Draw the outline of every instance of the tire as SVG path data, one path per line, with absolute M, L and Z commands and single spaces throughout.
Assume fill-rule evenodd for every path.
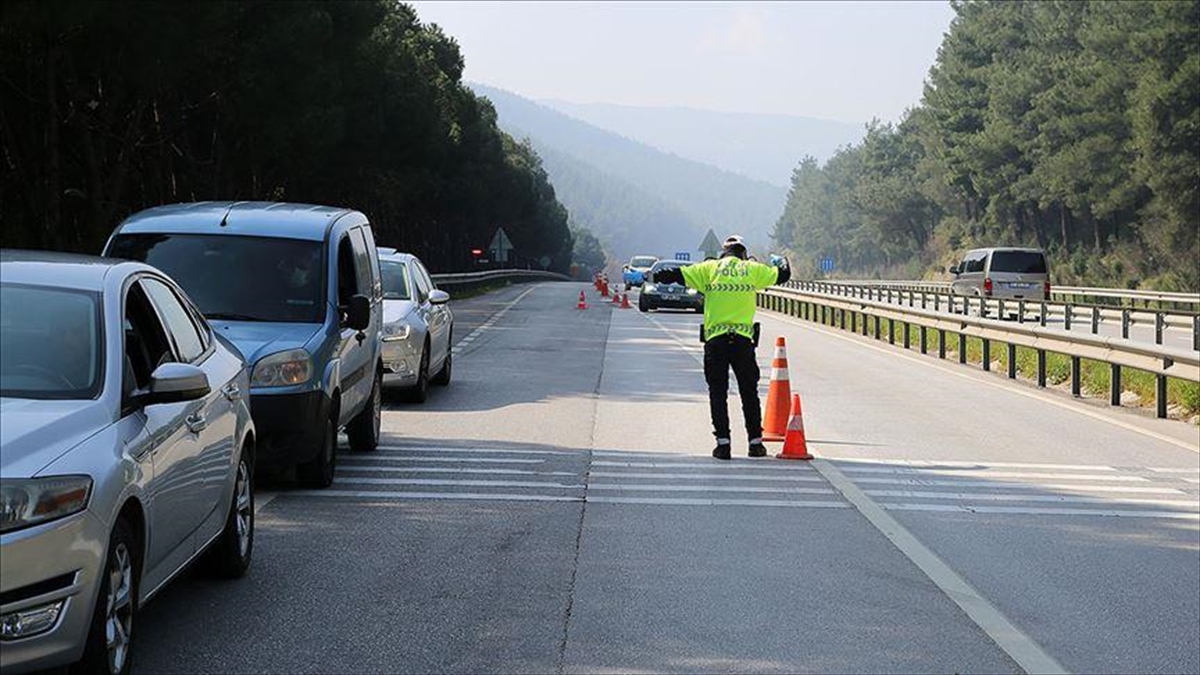
M 322 489 L 329 487 L 333 483 L 336 464 L 337 424 L 336 419 L 337 411 L 335 406 L 330 413 L 330 417 L 326 422 L 324 432 L 322 436 L 322 446 L 317 455 L 313 460 L 297 467 L 297 474 L 299 479 L 309 486 Z
M 75 673 L 125 675 L 131 671 L 134 620 L 137 614 L 137 600 L 140 581 L 140 549 L 132 525 L 122 516 L 117 521 L 110 536 L 109 544 L 92 619 L 86 639 L 83 658 L 70 669 Z M 110 647 L 107 636 L 110 622 L 114 629 L 114 644 Z M 112 588 L 115 582 L 118 588 Z
M 378 446 L 380 435 L 382 404 L 382 374 L 377 368 L 372 389 L 368 399 L 368 404 L 346 427 L 350 448 L 356 452 L 373 452 Z
M 639 297 L 638 308 L 640 312 L 645 313 L 649 312 L 650 308 L 648 304 L 643 297 Z
M 450 384 L 452 373 L 452 353 L 447 351 L 442 367 L 436 375 L 432 378 L 431 382 L 436 385 L 444 387 Z
M 251 566 L 254 538 L 254 495 L 253 466 L 245 447 L 239 458 L 233 494 L 225 526 L 221 533 L 204 554 L 204 565 L 209 573 L 220 578 L 234 579 L 244 576 Z
M 418 373 L 417 383 L 405 390 L 404 395 L 407 401 L 413 403 L 424 403 L 428 397 L 429 377 L 429 345 L 427 342 L 423 347 Z

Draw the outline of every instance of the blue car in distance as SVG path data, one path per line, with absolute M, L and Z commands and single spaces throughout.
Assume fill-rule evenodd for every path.
M 382 284 L 373 233 L 365 215 L 354 210 L 301 204 L 252 202 L 204 202 L 156 207 L 132 215 L 117 227 L 105 248 L 105 255 L 148 263 L 167 273 L 188 293 L 217 332 L 235 345 L 252 366 L 250 398 L 252 415 L 258 432 L 258 467 L 272 471 L 296 467 L 299 479 L 320 488 L 333 483 L 338 430 L 345 428 L 353 451 L 372 451 L 378 444 L 381 416 L 382 364 L 381 360 Z
M 628 264 L 623 266 L 623 280 L 626 292 L 633 287 L 641 287 L 646 280 L 646 276 L 652 267 L 659 259 L 654 256 L 642 255 L 632 256 Z

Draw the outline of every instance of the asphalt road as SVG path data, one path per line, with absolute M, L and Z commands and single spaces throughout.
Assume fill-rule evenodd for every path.
M 1200 672 L 1200 434 L 1195 427 L 1092 406 L 870 341 L 763 314 L 764 344 L 787 337 L 793 388 L 803 395 L 807 434 L 817 462 L 746 459 L 744 434 L 735 431 L 735 461 L 713 461 L 695 315 L 615 309 L 589 293 L 589 310 L 575 310 L 579 284 L 514 287 L 457 304 L 455 381 L 420 405 L 388 404 L 385 445 L 373 454 L 341 454 L 336 484 L 324 492 L 285 487 L 260 494 L 254 567 L 246 579 L 222 583 L 188 572 L 141 613 L 135 667 L 137 672 L 1012 672 L 1061 669 L 1076 672 Z

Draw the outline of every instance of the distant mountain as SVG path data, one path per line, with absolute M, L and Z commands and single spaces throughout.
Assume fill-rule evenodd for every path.
M 642 252 L 667 255 L 675 251 L 694 251 L 709 226 L 719 233 L 738 232 L 746 236 L 752 247 L 769 247 L 771 231 L 786 202 L 787 189 L 674 155 L 591 125 L 513 93 L 484 85 L 470 84 L 476 92 L 489 98 L 497 109 L 500 125 L 518 138 L 529 137 L 544 159 L 551 180 L 576 223 L 589 227 L 620 257 Z
M 594 103 L 576 103 L 547 99 L 538 102 L 590 124 L 683 157 L 733 171 L 780 186 L 789 185 L 792 170 L 804 155 L 812 155 L 822 162 L 831 156 L 837 148 L 860 140 L 865 133 L 863 125 L 801 116 L 717 112 L 680 107 L 641 107 Z

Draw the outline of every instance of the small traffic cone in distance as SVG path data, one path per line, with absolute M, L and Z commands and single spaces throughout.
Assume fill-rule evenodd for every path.
M 602 283 L 600 290 L 602 297 L 609 297 L 610 293 L 608 282 L 606 281 Z
M 627 292 L 622 294 L 621 298 L 621 302 L 620 309 L 631 309 L 632 307 L 629 302 L 628 295 Z
M 790 388 L 788 363 L 786 353 L 786 342 L 784 336 L 777 337 L 775 353 L 772 362 L 768 393 L 764 411 L 763 440 L 776 442 L 784 440 L 789 421 Z
M 587 308 L 585 293 L 581 290 L 579 294 L 579 297 L 577 305 L 577 310 L 586 310 Z
M 611 303 L 616 305 L 620 305 L 620 293 L 615 291 L 612 295 Z
M 791 415 L 782 452 L 776 455 L 778 459 L 808 460 L 813 458 L 807 449 L 799 394 L 793 394 Z

